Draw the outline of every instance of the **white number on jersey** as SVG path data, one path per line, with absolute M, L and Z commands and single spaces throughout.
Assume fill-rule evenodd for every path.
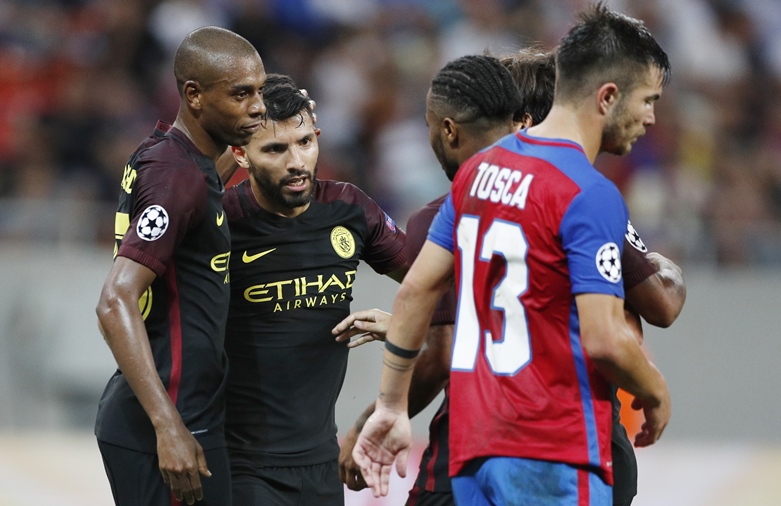
M 470 371 L 474 369 L 482 333 L 484 340 L 486 358 L 494 374 L 503 375 L 514 375 L 530 361 L 531 353 L 525 309 L 520 301 L 520 296 L 528 289 L 528 268 L 525 261 L 528 246 L 519 224 L 498 220 L 493 221 L 483 238 L 478 237 L 479 217 L 463 215 L 457 227 L 458 246 L 460 250 L 461 270 L 458 309 L 452 363 L 452 370 Z M 475 283 L 484 283 L 486 280 L 475 280 L 475 262 L 490 262 L 494 255 L 501 257 L 506 265 L 505 277 L 494 287 L 478 287 L 477 293 L 487 294 L 491 290 L 491 308 L 503 312 L 504 318 L 501 338 L 495 341 L 490 331 L 481 329 L 475 303 Z M 479 247 L 479 258 L 475 255 Z

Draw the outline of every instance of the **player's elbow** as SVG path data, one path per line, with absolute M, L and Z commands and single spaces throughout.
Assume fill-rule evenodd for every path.
M 623 351 L 620 334 L 620 330 L 616 325 L 611 325 L 604 328 L 591 330 L 585 329 L 581 329 L 581 340 L 584 351 L 593 362 L 606 364 L 613 364 L 621 362 L 621 354 Z
M 101 293 L 99 300 L 95 309 L 98 321 L 98 326 L 105 339 L 106 334 L 104 330 L 108 325 L 111 318 L 117 315 L 123 303 L 122 297 L 116 291 L 112 290 L 108 287 L 104 287 Z
M 650 324 L 657 327 L 666 328 L 672 325 L 679 315 L 682 309 L 685 298 L 685 288 L 663 297 L 652 309 L 642 316 Z

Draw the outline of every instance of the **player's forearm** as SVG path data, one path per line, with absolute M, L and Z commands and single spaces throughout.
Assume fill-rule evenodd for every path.
M 379 401 L 386 407 L 393 410 L 407 410 L 408 393 L 417 356 L 404 356 L 408 351 L 410 355 L 421 348 L 425 337 L 429 322 L 441 293 L 439 290 L 420 290 L 409 278 L 402 285 L 395 300 L 393 313 L 387 335 L 385 340 L 405 352 L 401 354 L 389 351 L 387 344 L 384 352 Z
M 426 408 L 437 396 L 444 388 L 447 385 L 448 377 L 442 378 L 442 375 L 428 371 L 418 372 L 417 364 L 411 381 L 408 400 L 408 415 L 411 419 Z
M 448 383 L 450 375 L 450 369 L 449 364 L 452 347 L 453 324 L 430 326 L 426 338 L 426 346 L 421 352 L 413 371 L 413 375 L 410 386 L 408 412 L 410 418 L 415 416 L 432 402 Z
M 660 401 L 667 393 L 666 384 L 661 374 L 646 358 L 626 322 L 623 301 L 619 298 L 604 294 L 581 294 L 576 296 L 576 303 L 580 319 L 581 342 L 586 353 L 601 374 L 611 383 L 625 390 L 635 396 L 653 402 Z
M 665 328 L 671 325 L 680 314 L 686 298 L 686 287 L 683 279 L 682 270 L 673 262 L 661 255 L 653 252 L 647 254 L 647 258 L 657 267 L 657 272 L 636 286 L 626 292 L 627 304 L 650 324 L 656 326 Z
M 370 416 L 374 413 L 375 409 L 375 403 L 372 403 L 362 412 L 356 420 L 353 429 L 358 435 L 362 430 L 366 422 Z
M 670 260 L 665 258 L 660 255 L 654 255 L 655 261 L 658 267 L 657 275 L 668 296 L 669 305 L 668 318 L 670 325 L 675 320 L 682 310 L 686 297 L 686 287 L 681 268 Z M 648 254 L 653 256 L 653 253 Z
M 151 421 L 156 431 L 163 430 L 173 424 L 181 423 L 181 418 L 170 398 L 157 372 L 143 320 L 138 310 L 137 297 L 101 296 L 101 301 L 97 309 L 100 327 L 120 369 Z
M 626 335 L 620 339 L 621 344 L 608 353 L 589 355 L 598 371 L 605 377 L 607 381 L 621 388 L 636 397 L 654 403 L 659 403 L 667 394 L 667 387 L 664 378 L 657 368 L 647 359 L 638 345 L 626 329 Z

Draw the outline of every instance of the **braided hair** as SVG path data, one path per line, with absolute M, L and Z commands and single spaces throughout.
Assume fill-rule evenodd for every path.
M 484 55 L 471 55 L 461 57 L 450 62 L 441 69 L 432 81 L 430 97 L 431 102 L 447 109 L 448 115 L 452 115 L 458 123 L 467 123 L 483 120 L 491 122 L 503 121 L 518 115 L 522 105 L 517 89 L 509 72 L 495 57 Z

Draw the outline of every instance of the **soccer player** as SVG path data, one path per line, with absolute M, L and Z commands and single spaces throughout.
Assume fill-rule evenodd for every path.
M 451 368 L 450 471 L 456 501 L 467 504 L 497 504 L 510 497 L 521 503 L 569 504 L 584 498 L 592 505 L 612 505 L 610 442 L 611 408 L 609 382 L 635 395 L 634 407 L 644 410 L 645 420 L 635 446 L 652 445 L 661 435 L 670 417 L 670 399 L 663 376 L 644 356 L 624 317 L 620 255 L 627 224 L 627 210 L 617 189 L 591 166 L 600 150 L 623 155 L 654 120 L 653 106 L 669 73 L 668 58 L 641 23 L 597 4 L 582 15 L 581 22 L 566 35 L 558 49 L 556 93 L 550 114 L 538 127 L 507 137 L 470 159 L 457 174 L 451 193 L 434 221 L 427 241 L 397 294 L 386 344 L 380 397 L 358 440 L 353 455 L 374 495 L 385 495 L 392 462 L 403 475 L 411 439 L 407 413 L 407 389 L 424 332 L 439 296 L 447 289 L 455 266 L 459 303 Z
M 338 446 L 334 407 L 346 374 L 348 346 L 333 339 L 330 330 L 348 315 L 359 260 L 365 260 L 375 271 L 399 280 L 407 269 L 404 234 L 377 204 L 356 187 L 348 183 L 317 179 L 318 131 L 314 125 L 308 97 L 287 76 L 269 75 L 264 90 L 268 118 L 246 147 L 233 149 L 237 163 L 247 170 L 250 178 L 226 191 L 224 205 L 233 243 L 230 260 L 232 294 L 226 334 L 226 347 L 230 361 L 226 398 L 226 434 L 231 462 L 234 504 L 243 506 L 299 504 L 344 505 L 344 489 L 337 471 Z
M 431 422 L 429 444 L 422 456 L 418 477 L 407 501 L 408 506 L 454 505 L 447 468 L 448 453 L 448 391 L 446 387 L 449 379 L 453 324 L 455 320 L 455 290 L 452 286 L 437 306 L 426 336 L 426 345 L 416 362 L 409 393 L 409 416 L 415 416 L 445 387 L 445 398 Z M 685 288 L 679 267 L 658 253 L 649 253 L 632 226 L 628 225 L 622 258 L 627 307 L 637 307 L 646 320 L 660 326 L 669 326 L 679 313 L 685 300 Z M 458 139 L 470 139 L 481 132 L 474 132 L 469 122 L 461 123 L 456 119 L 461 109 L 484 111 L 487 107 L 481 99 L 498 92 L 480 80 L 482 57 L 466 57 L 450 63 L 434 78 L 431 92 L 448 105 L 447 117 L 441 117 L 434 111 L 429 112 L 435 128 L 458 130 Z M 539 124 L 549 112 L 553 99 L 555 75 L 554 53 L 534 50 L 523 50 L 513 55 L 501 58 L 501 63 L 509 70 L 520 93 L 521 107 L 519 116 L 523 127 Z M 614 417 L 612 437 L 614 480 L 613 506 L 628 506 L 637 492 L 636 462 L 631 444 L 619 419 L 620 404 L 614 396 Z M 445 199 L 445 194 L 412 215 L 407 225 L 407 255 L 410 262 L 414 261 L 425 241 L 428 229 L 438 209 Z M 346 436 L 340 452 L 340 475 L 349 488 L 359 490 L 366 486 L 351 456 L 357 435 L 374 409 L 373 403 L 359 418 Z M 367 330 L 382 338 L 389 315 L 370 310 L 354 313 L 334 329 L 344 340 Z M 477 151 L 500 139 L 502 132 L 496 132 L 484 139 L 485 145 L 469 143 L 466 150 L 461 143 L 443 142 L 438 150 L 443 155 L 443 167 L 452 181 L 453 170 Z M 481 92 L 471 93 L 454 83 L 459 81 L 486 88 Z M 638 338 L 642 339 L 641 329 L 637 326 Z M 362 318 L 370 318 L 372 322 L 363 322 Z
M 223 430 L 224 418 L 223 392 L 227 374 L 224 335 L 230 293 L 227 274 L 230 236 L 222 205 L 223 189 L 214 162 L 229 145 L 245 145 L 259 128 L 265 109 L 261 94 L 266 75 L 261 59 L 251 43 L 229 30 L 205 26 L 188 34 L 179 46 L 173 65 L 181 101 L 174 125 L 159 123 L 153 134 L 141 143 L 125 167 L 116 219 L 115 262 L 105 282 L 97 308 L 99 326 L 119 366 L 109 382 L 100 401 L 95 430 L 116 505 L 170 506 L 178 501 L 223 506 L 231 503 L 229 466 Z

